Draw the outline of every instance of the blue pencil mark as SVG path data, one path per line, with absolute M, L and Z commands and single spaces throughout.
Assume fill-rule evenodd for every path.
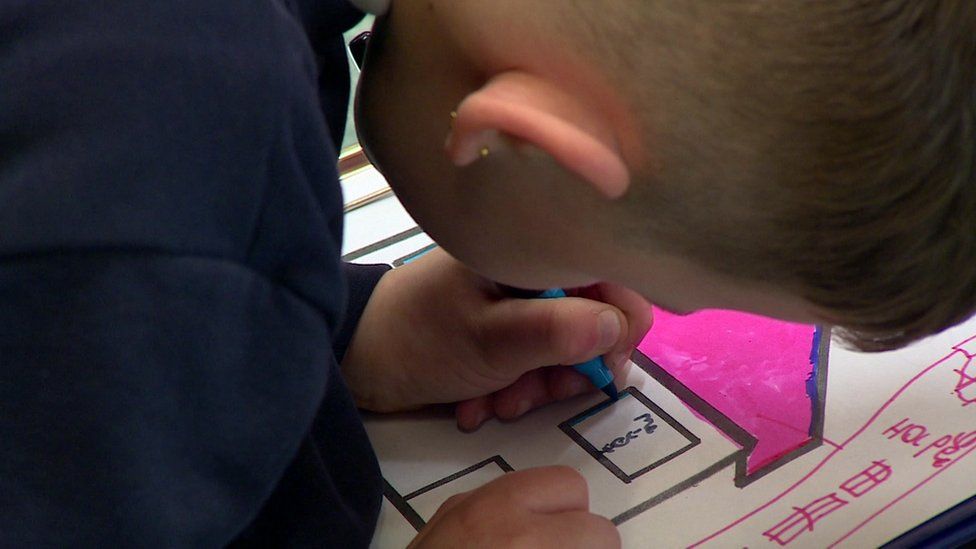
M 405 265 L 417 260 L 439 246 L 435 242 L 408 255 L 394 261 L 392 266 L 399 267 Z
M 432 244 L 416 252 L 404 260 L 404 264 L 407 264 L 416 260 L 436 248 L 437 248 L 437 244 Z

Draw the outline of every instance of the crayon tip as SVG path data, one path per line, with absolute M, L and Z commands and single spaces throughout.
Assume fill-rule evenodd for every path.
M 611 382 L 602 387 L 601 386 L 601 391 L 605 393 L 610 399 L 616 401 L 618 398 L 618 391 L 614 383 L 611 380 Z

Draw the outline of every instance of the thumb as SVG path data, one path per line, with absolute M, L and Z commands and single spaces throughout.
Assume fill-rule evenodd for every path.
M 628 332 L 627 319 L 623 312 L 611 305 L 587 299 L 570 297 L 555 299 L 503 299 L 487 308 L 479 330 L 481 342 L 487 362 L 495 367 L 516 375 L 544 366 L 577 364 L 603 354 L 618 345 Z

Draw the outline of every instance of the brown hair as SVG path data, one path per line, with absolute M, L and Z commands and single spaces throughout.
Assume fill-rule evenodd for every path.
M 573 0 L 578 35 L 586 36 L 584 49 L 638 108 L 654 162 L 627 198 L 630 222 L 625 231 L 680 254 L 736 279 L 769 283 L 806 299 L 838 326 L 840 338 L 859 349 L 873 351 L 896 348 L 961 322 L 976 310 L 976 4 L 968 0 L 677 0 L 673 1 Z

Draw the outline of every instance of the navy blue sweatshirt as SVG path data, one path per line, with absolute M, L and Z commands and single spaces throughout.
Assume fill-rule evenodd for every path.
M 335 160 L 348 100 L 348 71 L 340 33 L 362 17 L 341 0 L 161 1 L 10 0 L 0 3 L 0 546 L 194 546 L 250 545 L 362 547 L 369 543 L 380 502 L 382 477 L 337 363 L 382 268 L 343 267 L 339 261 L 342 215 Z

